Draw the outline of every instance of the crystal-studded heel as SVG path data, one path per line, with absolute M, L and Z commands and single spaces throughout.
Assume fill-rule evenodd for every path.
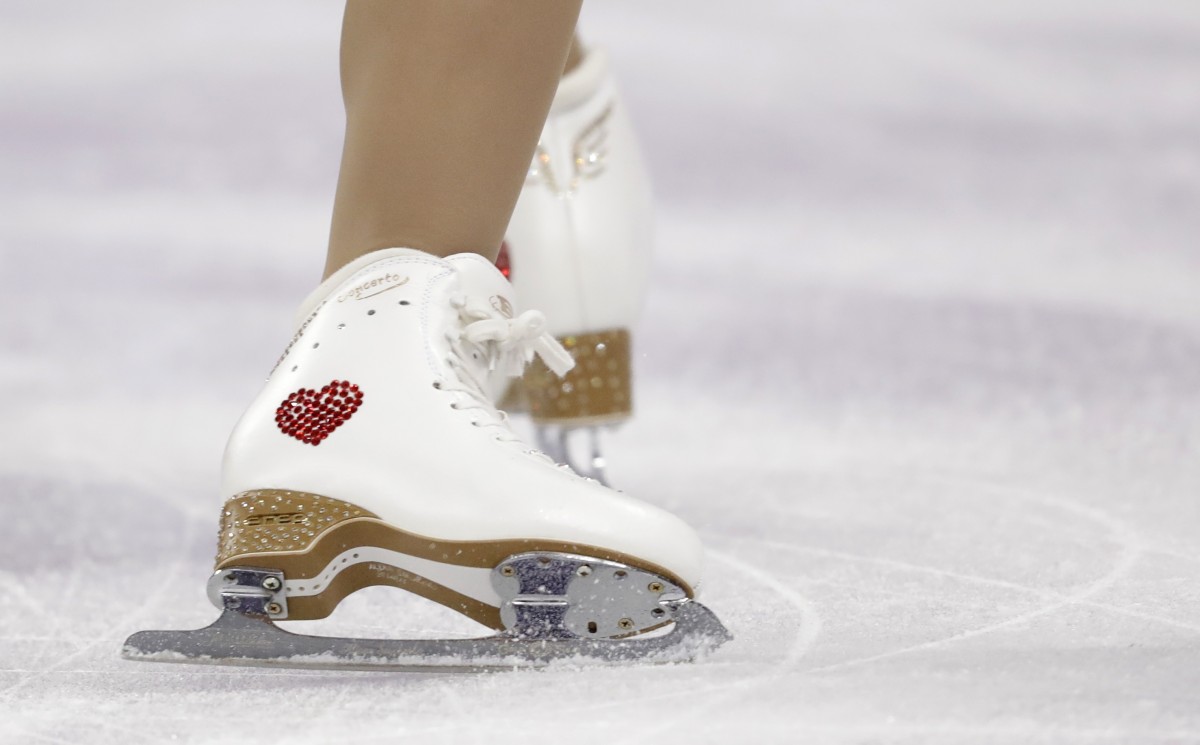
M 560 337 L 559 341 L 575 358 L 576 366 L 560 379 L 543 365 L 531 364 L 520 383 L 521 396 L 534 423 L 538 447 L 559 462 L 568 463 L 580 474 L 608 483 L 601 433 L 626 421 L 632 416 L 633 390 L 629 332 L 625 328 Z
M 541 363 L 531 364 L 523 379 L 525 394 L 531 416 L 536 424 L 575 427 L 620 424 L 632 415 L 632 393 L 630 335 L 625 328 L 560 337 L 559 341 L 574 357 L 576 366 L 561 379 Z

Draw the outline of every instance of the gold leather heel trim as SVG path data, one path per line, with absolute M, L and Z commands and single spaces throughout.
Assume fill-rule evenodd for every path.
M 220 522 L 216 560 L 218 568 L 230 557 L 249 553 L 294 551 L 308 549 L 323 532 L 344 521 L 377 515 L 344 501 L 303 492 L 273 489 L 246 491 L 226 501 Z
M 616 423 L 629 418 L 632 413 L 631 344 L 629 332 L 623 328 L 563 337 L 559 340 L 575 359 L 576 366 L 561 379 L 537 359 L 529 366 L 523 380 L 531 416 L 537 423 L 567 425 L 582 425 Z

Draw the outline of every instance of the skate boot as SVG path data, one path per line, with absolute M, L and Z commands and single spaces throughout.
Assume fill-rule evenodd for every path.
M 260 393 L 233 430 L 223 462 L 224 504 L 210 598 L 224 613 L 211 627 L 191 632 L 139 632 L 126 641 L 126 656 L 152 659 L 319 667 L 468 669 L 538 665 L 561 658 L 678 660 L 688 658 L 728 638 L 719 620 L 693 599 L 702 553 L 694 531 L 671 514 L 579 476 L 519 442 L 485 390 L 497 370 L 516 376 L 535 355 L 553 372 L 567 372 L 572 362 L 537 311 L 516 312 L 511 286 L 487 260 L 474 254 L 441 259 L 408 249 L 388 249 L 360 258 L 331 277 L 304 303 L 294 337 Z M 369 640 L 306 636 L 284 632 L 273 621 L 325 618 L 347 594 L 374 584 L 402 588 L 447 606 L 501 633 L 475 640 Z
M 508 231 L 498 265 L 513 282 L 519 301 L 546 313 L 550 331 L 574 357 L 577 366 L 562 378 L 536 360 L 502 405 L 508 410 L 529 410 L 540 447 L 560 462 L 569 463 L 580 473 L 605 481 L 599 429 L 620 425 L 632 415 L 631 328 L 641 309 L 648 279 L 652 223 L 650 183 L 628 115 L 616 89 L 603 51 L 593 50 L 561 82 Z M 582 447 L 586 455 L 572 457 Z

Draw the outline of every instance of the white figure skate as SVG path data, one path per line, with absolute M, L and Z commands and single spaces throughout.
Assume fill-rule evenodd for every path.
M 630 329 L 639 314 L 646 291 L 652 236 L 652 199 L 649 180 L 628 115 L 612 79 L 604 52 L 594 49 L 561 81 L 510 225 L 498 264 L 515 286 L 518 300 L 547 313 L 549 331 L 575 356 L 576 368 L 561 379 L 546 366 L 535 362 L 503 403 L 508 410 L 527 408 L 535 424 L 539 446 L 558 461 L 571 464 L 577 472 L 605 481 L 599 430 L 625 422 L 632 414 Z M 571 439 L 588 447 L 588 458 L 572 457 Z
M 444 259 L 405 249 L 387 249 L 356 260 L 327 280 L 303 305 L 297 332 L 263 389 L 237 425 L 227 447 L 223 471 L 224 506 L 210 597 L 223 613 L 213 625 L 197 631 L 141 631 L 126 640 L 125 656 L 150 660 L 376 669 L 473 669 L 543 664 L 561 658 L 605 660 L 684 660 L 723 642 L 729 635 L 712 613 L 692 599 L 702 560 L 699 541 L 691 529 L 672 515 L 574 474 L 518 441 L 485 392 L 489 375 L 497 368 L 518 376 L 535 353 L 552 370 L 565 372 L 572 363 L 536 310 L 515 314 L 510 285 L 490 263 L 475 254 Z M 369 585 L 391 585 L 422 595 L 501 632 L 473 640 L 372 640 L 303 636 L 282 631 L 272 621 L 327 617 L 344 596 Z

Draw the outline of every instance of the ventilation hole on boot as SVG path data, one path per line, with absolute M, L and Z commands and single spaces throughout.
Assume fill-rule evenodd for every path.
M 314 590 L 319 590 L 321 586 L 320 584 L 315 584 L 313 587 Z
M 315 349 L 319 347 L 319 342 L 315 342 L 312 348 Z
M 376 311 L 372 309 L 367 311 L 367 315 L 371 316 L 372 314 L 373 316 L 376 312 Z
M 303 586 L 297 587 L 298 591 L 305 591 L 305 587 Z
M 410 301 L 405 300 L 401 300 L 400 302 L 399 300 L 399 305 L 401 305 L 405 306 L 410 305 Z
M 441 382 L 439 381 L 434 381 L 431 386 L 435 389 L 441 390 L 442 386 Z
M 357 553 L 355 553 L 351 556 L 356 559 L 359 558 L 359 554 Z
M 348 559 L 346 558 L 342 558 L 341 561 L 342 565 L 343 564 L 347 563 Z
M 617 579 L 623 579 L 627 576 L 627 572 L 624 570 L 616 570 L 613 576 Z
M 597 623 L 594 621 L 590 621 L 587 625 L 588 633 L 597 633 L 598 629 Z
M 294 365 L 291 371 L 294 372 L 298 370 L 298 365 Z
M 340 330 L 346 328 L 346 324 L 344 323 L 340 323 L 336 328 Z

